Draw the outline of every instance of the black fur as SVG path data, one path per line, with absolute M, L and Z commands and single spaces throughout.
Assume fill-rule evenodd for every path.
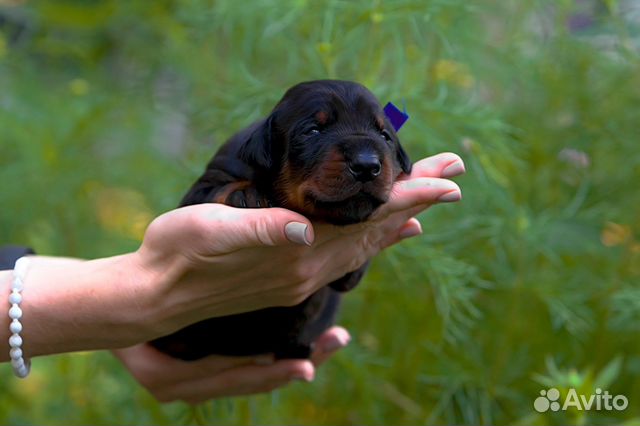
M 314 220 L 343 225 L 364 221 L 388 198 L 392 184 L 401 172 L 410 173 L 411 163 L 374 95 L 358 83 L 330 80 L 300 83 L 289 89 L 268 117 L 237 133 L 218 151 L 181 202 L 181 206 L 209 202 L 219 202 L 238 207 L 285 207 L 299 212 Z M 367 269 L 368 262 L 359 269 L 319 290 L 299 305 L 291 307 L 276 307 L 229 316 L 208 319 L 151 342 L 157 348 L 175 357 L 190 360 L 213 354 L 241 356 L 273 352 L 277 358 L 308 358 L 317 337 L 334 323 L 341 293 L 356 287 Z M 379 159 L 380 170 L 368 163 L 362 159 Z M 366 175 L 354 172 L 369 164 Z

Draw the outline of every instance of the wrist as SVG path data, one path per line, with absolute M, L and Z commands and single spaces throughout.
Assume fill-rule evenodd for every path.
M 157 268 L 151 268 L 146 264 L 142 262 L 138 252 L 135 252 L 103 260 L 107 262 L 102 266 L 107 273 L 112 275 L 113 283 L 119 287 L 119 291 L 109 291 L 105 297 L 115 307 L 105 319 L 106 323 L 112 324 L 119 330 L 117 334 L 120 345 L 116 342 L 107 348 L 111 349 L 121 347 L 126 347 L 151 340 L 166 333 L 162 323 L 163 314 L 158 302 L 160 297 L 163 279 L 162 271 Z
M 24 352 L 29 357 L 75 351 L 125 347 L 147 340 L 154 335 L 153 318 L 147 282 L 147 275 L 137 267 L 133 253 L 114 257 L 89 261 L 33 256 L 24 285 L 22 305 Z M 0 287 L 8 297 L 7 276 L 0 275 Z M 1 321 L 0 337 L 9 337 L 6 319 Z
M 132 270 L 136 271 L 138 284 L 142 287 L 142 291 L 144 302 L 144 313 L 138 320 L 143 332 L 147 337 L 145 341 L 151 340 L 171 333 L 189 324 L 183 320 L 185 304 L 175 300 L 176 284 L 181 281 L 188 269 L 188 262 L 184 257 L 177 255 L 169 255 L 161 256 L 156 252 L 146 250 L 143 245 L 139 250 L 131 254 L 127 259 Z

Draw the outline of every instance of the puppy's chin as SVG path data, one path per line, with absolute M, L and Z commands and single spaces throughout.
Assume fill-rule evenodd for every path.
M 362 222 L 368 219 L 376 209 L 387 201 L 386 199 L 381 199 L 376 196 L 364 192 L 360 192 L 355 195 L 344 200 L 338 201 L 324 201 L 309 199 L 307 205 L 307 214 L 313 219 L 321 220 L 336 225 L 343 226 Z
M 292 185 L 290 179 L 281 178 L 276 181 L 273 195 L 279 206 L 296 211 L 311 219 L 325 222 L 336 225 L 348 225 L 366 221 L 378 207 L 388 201 L 392 184 L 391 179 L 387 182 L 382 179 L 389 178 L 388 174 L 380 179 L 364 183 L 355 182 L 351 179 L 343 179 L 338 182 L 325 183 L 321 181 L 319 185 L 316 179 L 311 179 Z

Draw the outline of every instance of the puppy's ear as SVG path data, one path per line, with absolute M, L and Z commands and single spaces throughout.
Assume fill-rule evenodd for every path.
M 207 171 L 197 182 L 195 182 L 188 192 L 182 199 L 179 205 L 181 207 L 208 202 L 212 202 L 213 194 L 215 187 L 215 183 L 207 181 Z
M 273 147 L 272 125 L 273 121 L 273 115 L 271 115 L 261 123 L 249 136 L 240 149 L 239 154 L 240 158 L 247 163 L 255 167 L 263 169 L 271 169 L 273 165 L 273 157 L 272 153 Z
M 398 140 L 398 135 L 394 134 L 393 138 L 396 144 L 396 159 L 400 165 L 400 169 L 407 174 L 411 174 L 411 167 L 412 165 L 409 156 L 400 143 L 400 140 Z
M 403 148 L 397 140 L 396 142 L 396 157 L 402 171 L 406 174 L 410 174 L 412 169 L 412 164 L 407 153 Z
M 412 169 L 412 164 L 410 159 L 408 155 L 400 143 L 399 139 L 395 130 L 392 124 L 386 115 L 384 118 L 385 129 L 386 127 L 391 135 L 392 140 L 395 147 L 396 155 L 396 160 L 400 167 L 402 171 L 406 174 L 410 174 Z

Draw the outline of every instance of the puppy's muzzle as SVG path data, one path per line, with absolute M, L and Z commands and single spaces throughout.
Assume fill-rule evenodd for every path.
M 356 154 L 351 158 L 347 160 L 347 166 L 349 171 L 357 181 L 364 183 L 372 180 L 379 176 L 382 170 L 382 165 L 379 157 L 375 152 L 364 151 Z

